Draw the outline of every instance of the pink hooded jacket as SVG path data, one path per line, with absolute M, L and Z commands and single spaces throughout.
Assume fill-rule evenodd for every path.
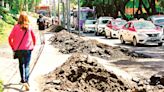
M 8 38 L 9 43 L 13 51 L 18 50 L 33 50 L 34 47 L 36 43 L 36 38 L 33 31 L 29 26 L 29 28 L 26 33 L 24 37 L 24 39 L 23 36 L 25 32 L 25 30 L 23 29 L 21 29 L 20 24 L 16 24 L 13 28 Z M 22 40 L 22 43 L 20 44 L 21 41 Z M 23 38 L 23 40 L 21 39 Z M 19 46 L 19 48 L 17 47 Z M 21 46 L 18 45 L 21 44 L 19 45 Z

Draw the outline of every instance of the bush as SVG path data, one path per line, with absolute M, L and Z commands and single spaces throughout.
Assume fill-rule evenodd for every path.
M 10 13 L 9 12 L 6 8 L 2 7 L 0 7 L 0 16 L 1 14 L 3 18 L 2 19 L 6 22 L 10 24 L 14 25 L 16 21 L 13 17 L 14 15 Z
M 0 45 L 1 43 L 6 41 L 8 36 L 7 37 L 8 31 L 10 31 L 12 27 L 13 26 L 6 23 L 6 22 L 1 19 L 0 20 Z
M 15 21 L 12 16 L 10 16 L 7 14 L 6 13 L 3 17 L 3 20 L 7 22 L 9 24 L 15 25 L 14 24 L 16 23 L 16 19 Z
M 3 92 L 3 83 L 0 79 L 0 92 Z
M 7 26 L 7 23 L 0 19 L 0 35 L 3 34 L 4 31 L 6 26 Z

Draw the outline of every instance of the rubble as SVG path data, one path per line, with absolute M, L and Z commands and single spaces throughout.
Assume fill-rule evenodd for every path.
M 50 39 L 52 43 L 51 44 L 55 46 L 55 47 L 60 49 L 59 52 L 61 52 L 65 54 L 80 52 L 87 54 L 89 54 L 93 56 L 96 56 L 101 58 L 106 59 L 120 58 L 126 57 L 128 56 L 141 58 L 145 57 L 149 58 L 148 56 L 138 53 L 127 50 L 129 49 L 118 47 L 119 48 L 114 48 L 106 44 L 101 43 L 96 40 L 85 40 L 76 35 L 72 33 L 67 32 L 67 31 L 64 30 L 54 34 L 54 36 Z
M 150 84 L 153 85 L 163 85 L 164 87 L 164 71 L 162 71 L 158 72 L 158 73 L 151 76 L 150 80 Z
M 134 89 L 135 87 L 130 82 L 118 76 L 113 73 L 108 71 L 100 64 L 95 59 L 91 59 L 89 56 L 82 54 L 78 53 L 74 53 L 62 66 L 59 67 L 55 70 L 48 74 L 43 77 L 41 85 L 42 85 L 41 92 L 133 92 L 131 91 L 136 89 Z M 133 91 L 136 92 L 138 91 Z

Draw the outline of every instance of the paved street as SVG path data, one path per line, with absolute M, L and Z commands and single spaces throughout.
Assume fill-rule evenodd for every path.
M 113 46 L 118 46 L 128 48 L 132 50 L 140 53 L 144 53 L 148 55 L 150 55 L 156 58 L 159 58 L 164 59 L 163 56 L 164 58 L 164 44 L 163 46 L 153 45 L 140 45 L 136 47 L 131 44 L 132 43 L 121 44 L 120 40 L 118 39 L 112 39 L 108 38 L 108 39 L 103 36 L 96 36 L 92 33 L 88 33 L 88 34 L 86 33 L 82 35 L 85 36 L 87 38 L 91 39 L 95 39 L 99 41 L 100 42 Z
M 119 61 L 120 60 L 109 61 L 109 62 L 114 64 L 121 68 L 122 69 L 126 71 L 133 76 L 138 77 L 144 78 L 148 78 L 152 75 L 160 71 L 164 71 L 164 46 L 150 45 L 151 46 L 147 45 L 141 45 L 137 47 L 135 47 L 131 44 L 130 43 L 122 44 L 121 43 L 119 39 L 107 39 L 103 36 L 95 36 L 95 35 L 91 33 L 92 34 L 88 33 L 90 34 L 83 34 L 84 37 L 85 35 L 85 39 L 94 39 L 99 41 L 99 42 L 107 44 L 113 46 L 117 46 L 115 47 L 119 46 L 122 47 L 127 48 L 136 52 L 140 53 L 144 53 L 144 54 L 152 56 L 153 58 L 138 59 L 133 62 L 133 59 L 132 62 L 128 62 L 125 60 L 121 60 Z

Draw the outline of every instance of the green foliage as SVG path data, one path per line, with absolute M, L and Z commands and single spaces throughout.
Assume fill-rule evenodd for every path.
M 6 14 L 3 16 L 3 20 L 7 22 L 9 24 L 10 24 L 14 25 L 16 22 L 11 15 Z
M 3 83 L 0 79 L 0 92 L 3 92 Z
M 0 19 L 0 34 L 3 34 L 6 26 L 7 26 L 7 23 Z
M 12 16 L 14 16 L 10 13 L 9 12 L 6 8 L 2 7 L 0 7 L 0 14 L 3 18 L 2 19 L 6 22 L 10 24 L 14 25 L 16 21 L 15 20 Z
M 9 30 L 10 31 L 12 26 L 7 23 L 1 19 L 0 20 L 0 43 L 7 41 L 7 36 L 8 38 L 7 34 Z

